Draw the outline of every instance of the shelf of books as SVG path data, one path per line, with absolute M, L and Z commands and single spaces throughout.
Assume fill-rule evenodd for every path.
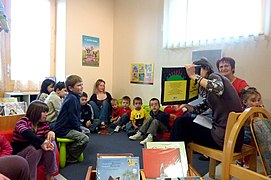
M 19 102 L 24 102 L 22 101 L 26 102 L 27 105 L 31 104 L 29 103 L 31 102 L 37 98 L 38 92 L 5 92 L 4 95 L 5 98 L 17 98 L 18 103 Z
M 0 98 L 0 116 L 5 116 L 19 114 L 25 114 L 27 109 L 27 105 L 26 102 L 19 102 L 18 103 L 17 98 L 11 97 L 9 98 Z
M 183 142 L 148 142 L 142 150 L 143 165 L 143 169 L 140 169 L 140 164 L 139 157 L 134 157 L 132 153 L 120 154 L 97 154 L 97 159 L 96 170 L 93 170 L 91 166 L 89 168 L 86 177 L 87 180 L 95 180 L 93 179 L 102 180 L 116 180 L 114 179 L 123 180 L 149 180 L 153 179 L 155 180 L 172 179 L 176 179 L 193 180 L 202 179 L 197 171 L 188 165 L 187 157 L 186 155 L 185 146 Z

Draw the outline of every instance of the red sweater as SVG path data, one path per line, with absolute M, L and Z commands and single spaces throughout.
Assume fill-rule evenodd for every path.
M 12 154 L 12 148 L 9 141 L 2 135 L 0 135 L 0 157 L 10 155 Z

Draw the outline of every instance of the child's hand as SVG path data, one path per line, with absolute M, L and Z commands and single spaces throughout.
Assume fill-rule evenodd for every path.
M 51 142 L 55 140 L 55 133 L 53 131 L 49 131 L 47 135 L 47 140 Z
M 53 151 L 54 149 L 54 144 L 49 141 L 50 140 L 45 140 L 41 146 L 42 149 L 46 151 Z
M 91 120 L 88 120 L 86 123 L 86 127 L 90 127 L 92 125 Z
M 138 126 L 136 125 L 134 125 L 134 129 L 138 129 Z

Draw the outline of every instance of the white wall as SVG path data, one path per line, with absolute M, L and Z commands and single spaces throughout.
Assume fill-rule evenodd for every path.
M 113 33 L 114 1 L 110 0 L 66 0 L 66 16 L 67 20 L 66 25 L 66 54 L 65 75 L 74 74 L 80 75 L 82 77 L 84 85 L 84 89 L 90 96 L 92 93 L 93 86 L 95 82 L 98 78 L 103 78 L 106 82 L 106 88 L 110 93 L 112 90 L 113 48 Z M 100 38 L 100 63 L 99 67 L 82 66 L 82 35 L 94 36 Z
M 236 76 L 244 79 L 252 86 L 256 86 L 263 96 L 263 101 L 268 110 L 271 111 L 271 97 L 270 93 L 271 85 L 270 75 L 271 69 L 271 46 L 269 40 L 260 40 L 241 43 L 235 43 L 194 48 L 190 48 L 174 50 L 162 49 L 162 34 L 163 12 L 163 0 L 115 0 L 114 19 L 114 49 L 113 72 L 113 95 L 119 99 L 124 95 L 129 95 L 132 99 L 136 96 L 141 96 L 146 104 L 151 97 L 158 97 L 160 100 L 161 67 L 166 66 L 180 66 L 185 64 L 191 62 L 191 50 L 215 49 L 220 48 L 223 50 L 223 55 L 233 57 L 236 61 Z M 130 84 L 129 80 L 130 76 L 130 67 L 131 63 L 145 63 L 154 63 L 155 71 L 154 77 L 155 77 L 154 85 L 146 85 Z

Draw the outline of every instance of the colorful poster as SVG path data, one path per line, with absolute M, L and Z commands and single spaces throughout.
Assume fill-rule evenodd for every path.
M 162 89 L 161 92 L 161 101 L 162 105 L 177 104 L 187 103 L 198 98 L 198 84 L 194 83 L 196 82 L 192 80 L 187 75 L 185 67 L 170 67 L 168 68 L 162 68 L 162 77 L 161 84 Z M 199 74 L 200 68 L 201 67 L 197 67 L 196 69 L 196 73 Z
M 95 37 L 88 36 L 84 35 L 82 35 L 82 66 L 90 66 L 99 67 L 100 56 L 99 52 L 99 48 L 100 42 L 99 38 Z
M 153 79 L 154 69 L 153 64 L 147 64 L 142 63 L 138 64 L 132 64 L 131 67 L 130 83 L 147 84 L 153 85 Z

